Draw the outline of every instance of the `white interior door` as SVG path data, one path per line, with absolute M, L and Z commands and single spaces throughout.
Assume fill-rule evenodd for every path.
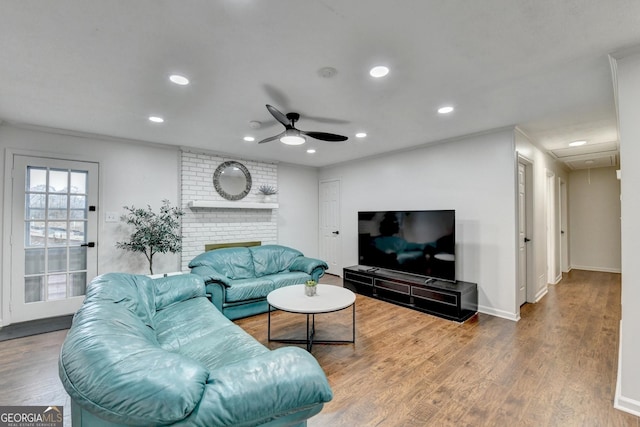
M 14 155 L 13 163 L 11 253 L 11 286 L 10 309 L 12 323 L 71 314 L 79 308 L 84 298 L 86 283 L 97 274 L 97 223 L 98 163 L 60 160 L 19 155 Z
M 333 180 L 320 182 L 319 194 L 320 216 L 319 220 L 320 226 L 320 257 L 327 262 L 329 266 L 328 273 L 338 275 L 342 274 L 340 263 L 341 255 L 340 212 L 340 180 Z
M 526 168 L 524 164 L 518 162 L 518 242 L 519 246 L 518 269 L 518 305 L 520 306 L 526 302 L 527 294 L 527 244 L 526 246 L 527 239 L 526 235 L 527 229 L 527 209 L 526 202 L 527 198 L 526 191 Z
M 568 232 L 569 234 L 568 225 L 568 219 L 567 212 L 568 208 L 567 193 L 567 187 L 565 181 L 560 179 L 560 222 L 561 226 L 560 235 L 560 240 L 561 272 L 569 272 L 569 257 Z

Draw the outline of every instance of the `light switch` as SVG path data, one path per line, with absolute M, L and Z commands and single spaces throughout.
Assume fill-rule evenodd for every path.
M 105 222 L 118 222 L 118 213 L 116 212 L 106 212 L 105 215 Z

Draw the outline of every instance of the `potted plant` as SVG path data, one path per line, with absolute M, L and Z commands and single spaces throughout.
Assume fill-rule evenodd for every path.
M 258 192 L 264 196 L 263 200 L 264 202 L 268 202 L 271 200 L 271 196 L 277 194 L 277 190 L 274 186 L 266 185 L 262 185 L 258 188 Z
M 124 206 L 127 213 L 121 216 L 121 221 L 133 227 L 133 231 L 128 241 L 116 242 L 116 247 L 133 252 L 142 252 L 148 260 L 150 274 L 153 274 L 153 258 L 156 253 L 175 253 L 181 250 L 182 237 L 180 233 L 180 217 L 185 214 L 180 208 L 171 206 L 168 200 L 164 200 L 159 213 L 153 212 L 149 204 L 146 209 Z
M 313 280 L 308 280 L 305 284 L 305 294 L 308 296 L 312 296 L 316 295 L 317 291 L 317 282 Z

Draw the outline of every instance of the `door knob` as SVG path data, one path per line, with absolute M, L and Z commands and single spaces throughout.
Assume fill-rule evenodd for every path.
M 92 248 L 95 247 L 95 242 L 90 242 L 82 244 L 79 246 L 84 247 L 88 247 Z
M 532 241 L 530 239 L 525 237 L 524 240 L 525 243 L 528 242 Z
M 333 231 L 332 234 L 337 235 L 339 235 L 339 231 Z

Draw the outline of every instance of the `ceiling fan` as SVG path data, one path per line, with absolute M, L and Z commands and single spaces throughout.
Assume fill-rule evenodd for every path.
M 348 137 L 331 133 L 307 131 L 303 131 L 295 128 L 295 123 L 299 120 L 300 116 L 298 113 L 292 112 L 285 115 L 274 107 L 268 104 L 266 106 L 267 109 L 277 121 L 284 125 L 285 129 L 282 133 L 259 141 L 260 144 L 276 140 L 280 140 L 282 143 L 290 145 L 300 145 L 306 142 L 305 136 L 320 140 L 334 142 L 347 140 Z

